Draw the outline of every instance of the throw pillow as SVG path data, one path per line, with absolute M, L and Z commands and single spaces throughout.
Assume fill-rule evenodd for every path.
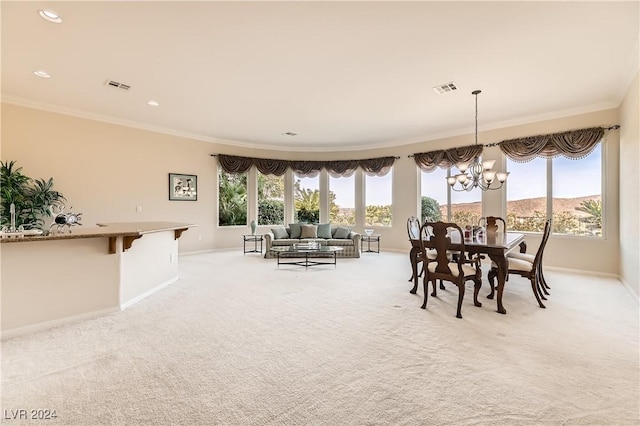
M 289 236 L 285 228 L 283 227 L 280 227 L 276 228 L 272 228 L 271 231 L 274 235 L 274 239 L 285 239 L 289 238 Z
M 296 239 L 300 238 L 301 233 L 301 229 L 302 223 L 290 223 L 289 227 L 291 231 L 291 237 L 292 239 Z
M 300 238 L 317 238 L 317 226 L 315 225 L 302 225 L 301 234 Z
M 320 238 L 330 239 L 332 238 L 331 233 L 331 226 L 330 222 L 325 224 L 318 224 L 317 229 L 317 237 Z
M 345 239 L 349 238 L 349 235 L 351 231 L 351 228 L 340 226 L 338 226 L 334 235 L 335 240 L 336 239 Z

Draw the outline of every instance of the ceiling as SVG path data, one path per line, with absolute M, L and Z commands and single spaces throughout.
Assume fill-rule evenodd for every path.
M 483 90 L 478 98 L 480 130 L 616 107 L 638 69 L 639 2 L 301 2 L 54 2 L 2 1 L 2 97 L 5 101 L 212 141 L 233 141 L 244 146 L 303 151 L 334 151 L 401 145 L 474 131 L 474 89 Z M 45 21 L 37 14 L 40 9 L 54 10 L 64 21 L 58 24 Z M 458 89 L 439 96 L 432 87 L 453 81 Z M 108 79 L 131 86 L 129 91 L 108 86 Z M 35 77 L 34 70 L 46 70 L 51 78 Z M 159 102 L 159 107 L 148 106 L 149 99 Z

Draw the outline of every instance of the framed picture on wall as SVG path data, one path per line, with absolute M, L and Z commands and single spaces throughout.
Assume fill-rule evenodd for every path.
M 169 200 L 188 201 L 197 201 L 197 176 L 195 175 L 169 173 Z

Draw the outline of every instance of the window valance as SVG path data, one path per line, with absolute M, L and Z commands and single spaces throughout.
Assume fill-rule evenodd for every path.
M 606 130 L 616 129 L 620 126 L 614 126 L 610 128 L 596 127 L 508 140 L 497 143 L 485 145 L 473 145 L 464 147 L 413 154 L 414 161 L 422 170 L 430 172 L 439 167 L 445 169 L 460 163 L 469 162 L 481 155 L 484 146 L 499 146 L 504 155 L 515 162 L 527 162 L 537 157 L 552 158 L 561 155 L 570 159 L 579 159 L 588 156 L 602 139 Z
M 553 158 L 561 155 L 570 159 L 579 159 L 588 156 L 602 139 L 604 135 L 605 128 L 599 127 L 589 128 L 515 139 L 503 141 L 498 144 L 503 154 L 515 162 L 526 162 L 538 157 L 549 158 Z
M 483 147 L 482 145 L 473 145 L 469 146 L 444 150 L 439 150 L 422 153 L 413 154 L 413 157 L 417 165 L 423 170 L 429 172 L 433 171 L 438 167 L 445 169 L 460 163 L 470 162 L 475 158 L 481 155 Z
M 315 176 L 324 168 L 333 176 L 350 176 L 355 172 L 358 167 L 362 168 L 366 174 L 379 176 L 386 175 L 393 165 L 396 157 L 383 157 L 359 160 L 312 161 L 267 159 L 259 158 L 235 156 L 222 154 L 217 154 L 218 160 L 223 170 L 228 173 L 242 173 L 246 172 L 254 165 L 261 174 L 281 176 L 289 169 L 299 175 L 311 176 Z

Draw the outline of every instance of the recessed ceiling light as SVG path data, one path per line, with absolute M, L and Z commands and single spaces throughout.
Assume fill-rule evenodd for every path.
M 39 77 L 44 78 L 50 78 L 51 76 L 46 71 L 40 70 L 36 70 L 38 71 L 34 71 L 33 74 Z
M 49 10 L 39 10 L 38 12 L 41 17 L 46 20 L 50 22 L 56 23 L 60 23 L 62 22 L 62 18 L 54 12 Z
M 157 101 L 151 100 L 147 102 L 148 104 L 149 105 L 155 107 L 159 106 L 159 103 Z

